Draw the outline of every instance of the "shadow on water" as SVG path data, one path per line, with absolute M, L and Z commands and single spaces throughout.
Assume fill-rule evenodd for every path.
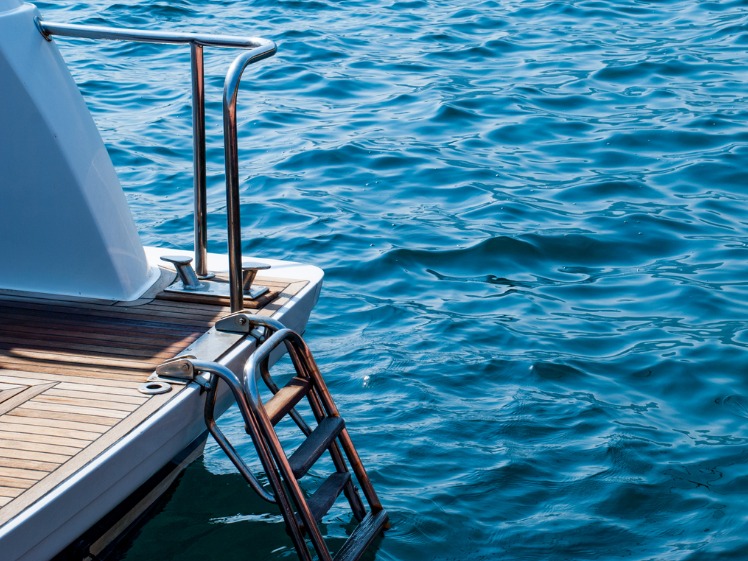
M 276 506 L 265 502 L 249 488 L 238 473 L 211 473 L 200 459 L 189 466 L 152 513 L 107 556 L 108 560 L 154 559 L 175 560 L 243 560 L 298 559 L 285 529 L 285 525 Z M 355 527 L 355 520 L 340 513 L 331 515 L 331 520 L 321 526 L 321 531 L 327 537 L 332 552 L 341 547 L 346 537 Z M 376 541 L 364 559 L 374 559 L 382 539 Z

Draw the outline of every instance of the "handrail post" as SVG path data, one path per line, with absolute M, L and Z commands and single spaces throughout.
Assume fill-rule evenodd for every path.
M 236 116 L 236 90 L 234 92 L 230 103 L 226 103 L 226 91 L 224 91 L 224 106 L 223 111 L 226 184 L 229 271 L 230 301 L 231 312 L 243 310 L 243 285 L 240 273 L 242 260 L 240 206 L 238 167 L 238 146 Z
M 232 313 L 243 310 L 242 251 L 238 157 L 238 145 L 236 115 L 236 109 L 239 85 L 244 69 L 251 64 L 275 54 L 276 46 L 272 41 L 240 55 L 232 63 L 227 73 L 224 86 L 223 105 L 224 139 L 226 183 L 227 209 L 230 305 Z
M 193 165 L 194 173 L 193 177 L 194 197 L 194 237 L 195 271 L 198 276 L 204 278 L 208 276 L 207 261 L 207 202 L 206 169 L 205 107 L 204 73 L 203 46 L 195 42 L 191 42 L 192 111 L 193 127 Z

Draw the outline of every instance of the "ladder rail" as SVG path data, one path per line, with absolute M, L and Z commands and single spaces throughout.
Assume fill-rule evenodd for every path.
M 272 453 L 287 489 L 291 491 L 291 497 L 297 508 L 298 513 L 311 540 L 315 550 L 321 561 L 333 561 L 325 544 L 324 539 L 315 521 L 312 513 L 305 498 L 304 492 L 294 475 L 284 451 L 276 435 L 272 424 L 266 415 L 261 415 L 259 421 L 260 427 L 270 445 Z M 288 526 L 296 527 L 295 523 L 290 523 L 294 515 L 291 511 Z
M 324 539 L 315 521 L 314 516 L 305 499 L 303 490 L 294 475 L 284 450 L 276 434 L 272 423 L 266 412 L 260 395 L 257 380 L 262 374 L 260 365 L 266 361 L 273 350 L 285 342 L 287 337 L 294 332 L 289 329 L 282 327 L 263 342 L 257 350 L 249 357 L 244 369 L 244 390 L 248 398 L 246 401 L 252 414 L 257 420 L 264 441 L 268 443 L 277 467 L 296 507 L 299 515 L 312 543 L 315 550 L 321 561 L 332 561 L 332 557 L 325 544 Z M 286 524 L 290 527 L 297 527 L 294 514 L 291 512 Z
M 363 520 L 366 510 L 356 489 L 353 480 L 349 479 L 345 485 L 343 490 L 355 517 L 359 522 Z M 339 415 L 332 415 L 330 410 L 326 410 L 313 383 L 314 390 L 309 393 L 307 397 L 315 419 L 319 423 L 326 417 L 339 417 Z M 296 368 L 302 370 L 304 375 L 313 380 L 312 373 L 309 368 L 309 362 L 303 358 L 303 356 L 294 345 L 286 341 L 286 347 Z M 338 473 L 347 473 L 349 472 L 336 438 L 330 445 L 328 450 L 334 465 Z M 292 414 L 294 413 L 298 415 L 297 411 L 293 411 Z M 263 371 L 263 379 L 265 374 Z
M 243 392 L 241 384 L 235 374 L 228 368 L 216 363 L 196 360 L 192 360 L 191 363 L 196 371 L 207 373 L 211 376 L 208 383 L 204 417 L 208 430 L 253 489 L 265 500 L 272 503 L 277 503 L 276 497 L 272 494 L 267 492 L 217 425 L 214 413 L 217 396 L 218 383 L 221 379 L 229 388 L 237 404 L 245 425 L 246 430 L 252 439 L 263 467 L 267 471 L 269 459 L 261 448 L 256 445 L 255 436 L 258 432 L 255 420 L 247 414 L 246 397 Z
M 225 366 L 216 363 L 196 360 L 191 360 L 194 370 L 210 374 L 210 378 L 205 407 L 205 419 L 208 429 L 232 462 L 252 488 L 266 501 L 278 504 L 284 517 L 294 517 L 294 512 L 282 488 L 282 483 L 278 478 L 273 459 L 260 444 L 260 428 L 255 418 L 249 414 L 250 408 L 241 383 L 235 374 Z M 262 486 L 217 425 L 213 414 L 217 393 L 218 380 L 223 380 L 228 386 L 232 393 L 240 411 L 247 431 L 251 438 L 271 487 L 275 493 L 270 494 Z M 304 539 L 298 527 L 292 524 L 286 524 L 302 561 L 312 561 L 307 548 L 298 546 Z
M 357 492 L 352 479 L 349 479 L 345 485 L 343 490 L 355 517 L 360 522 L 365 516 L 366 510 Z M 327 415 L 324 407 L 316 390 L 310 392 L 307 397 L 314 417 L 319 424 L 326 417 L 335 415 Z M 339 473 L 348 473 L 348 468 L 336 440 L 333 440 L 328 450 L 336 470 Z M 293 345 L 286 344 L 287 348 L 296 368 L 301 369 L 306 376 L 312 379 L 307 363 L 301 356 Z M 298 415 L 297 411 L 293 410 L 291 416 Z M 266 374 L 262 371 L 263 380 Z
M 309 348 L 301 336 L 274 320 L 268 318 L 252 316 L 249 320 L 254 324 L 267 328 L 271 331 L 276 330 L 260 347 L 245 365 L 245 390 L 248 394 L 250 403 L 261 401 L 256 381 L 257 371 L 256 365 L 259 360 L 269 355 L 280 343 L 284 342 L 294 363 L 300 363 L 303 369 L 309 376 L 318 391 L 318 396 L 328 416 L 340 416 L 337 408 Z M 348 430 L 344 428 L 340 435 L 340 441 L 363 493 L 372 509 L 376 511 L 384 509 L 382 505 L 359 456 L 354 446 Z M 257 361 L 252 358 L 258 356 Z

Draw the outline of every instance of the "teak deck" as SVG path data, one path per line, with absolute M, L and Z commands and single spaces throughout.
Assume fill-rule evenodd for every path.
M 160 363 L 177 355 L 201 336 L 221 317 L 230 313 L 226 306 L 161 299 L 163 295 L 138 305 L 115 305 L 103 303 L 0 297 L 0 526 L 6 523 L 132 430 L 175 396 L 183 387 L 175 384 L 170 393 L 152 396 L 144 395 L 137 390 Z M 269 316 L 307 283 L 261 278 L 262 283 L 279 292 L 279 297 L 257 312 Z

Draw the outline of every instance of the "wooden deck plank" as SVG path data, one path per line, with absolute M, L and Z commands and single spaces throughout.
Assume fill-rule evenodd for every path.
M 72 456 L 76 454 L 80 451 L 80 447 L 74 447 L 54 444 L 46 442 L 34 442 L 23 440 L 13 440 L 5 439 L 0 436 L 0 448 L 5 450 L 11 448 L 15 450 L 22 451 L 38 452 Z
M 22 450 L 14 448 L 4 448 L 0 443 L 0 457 L 24 459 L 49 462 L 60 464 L 68 460 L 75 452 L 68 454 L 56 454 L 44 452 L 36 450 Z
M 197 318 L 171 312 L 163 312 L 155 317 L 148 311 L 143 311 L 136 307 L 131 308 L 123 307 L 108 307 L 102 309 L 84 307 L 85 313 L 81 313 L 81 308 L 75 307 L 73 312 L 65 312 L 55 311 L 40 304 L 25 306 L 21 305 L 14 308 L 12 312 L 0 309 L 0 317 L 9 319 L 18 318 L 38 317 L 43 318 L 50 324 L 57 323 L 93 322 L 101 324 L 112 324 L 114 318 L 121 329 L 138 328 L 143 329 L 152 328 L 157 329 L 167 323 L 174 329 L 205 329 L 211 322 L 203 318 Z
M 149 328 L 142 326 L 128 326 L 119 324 L 105 325 L 98 325 L 94 323 L 82 323 L 74 321 L 59 321 L 45 325 L 43 333 L 59 337 L 65 334 L 75 334 L 86 340 L 96 341 L 101 339 L 100 335 L 109 335 L 120 338 L 119 343 L 124 343 L 127 338 L 131 338 L 130 345 L 161 346 L 176 342 L 182 339 L 198 337 L 207 330 L 207 326 L 197 326 L 189 328 L 183 328 L 166 324 L 158 328 Z M 23 330 L 25 335 L 35 338 L 39 338 L 39 329 L 38 324 L 43 318 L 33 318 L 22 316 L 8 316 L 0 313 L 0 325 L 11 326 L 17 326 L 18 330 Z M 12 336 L 13 332 L 3 328 L 3 333 L 7 336 Z
M 107 400 L 99 400 L 89 399 L 88 396 L 80 397 L 73 397 L 49 395 L 45 393 L 34 398 L 33 403 L 57 404 L 74 406 L 84 408 L 94 408 L 103 410 L 120 411 L 129 412 L 135 410 L 142 402 L 133 404 Z
M 211 320 L 208 315 L 190 314 L 189 309 L 184 307 L 180 310 L 166 309 L 160 310 L 156 316 L 149 305 L 141 306 L 122 306 L 100 305 L 59 300 L 52 304 L 24 301 L 14 301 L 12 307 L 1 306 L 3 314 L 17 314 L 21 312 L 27 317 L 44 316 L 52 322 L 58 319 L 67 321 L 76 320 L 94 321 L 103 324 L 115 322 L 130 325 L 140 325 L 158 327 L 158 324 L 168 323 L 177 326 L 202 327 Z
M 45 434 L 21 433 L 10 431 L 0 428 L 0 441 L 6 440 L 11 441 L 17 441 L 26 443 L 47 444 L 69 447 L 73 447 L 79 450 L 86 447 L 90 442 L 85 440 L 55 436 Z
M 16 390 L 21 391 L 23 388 L 16 385 L 4 383 L 0 382 L 0 392 L 6 392 Z M 6 399 L 11 396 L 10 395 L 3 397 L 4 393 L 0 395 L 0 401 Z
M 145 373 L 146 376 L 155 369 L 144 368 L 137 370 L 118 370 L 80 364 L 63 365 L 52 361 L 31 361 L 24 359 L 10 359 L 0 356 L 0 373 L 5 368 L 19 372 L 27 371 L 36 374 L 43 369 L 49 374 L 56 374 L 60 376 L 74 376 L 99 379 L 106 377 L 106 379 L 124 381 L 142 380 Z
M 48 471 L 0 466 L 0 477 L 13 478 L 37 481 L 45 477 L 48 473 Z
M 0 380 L 6 380 L 16 382 L 20 384 L 30 385 L 43 384 L 47 382 L 67 382 L 77 384 L 94 384 L 110 387 L 125 389 L 132 389 L 136 386 L 131 379 L 121 380 L 114 380 L 103 377 L 93 380 L 87 376 L 77 376 L 65 374 L 56 374 L 53 372 L 35 372 L 31 370 L 26 371 L 22 370 L 13 370 L 0 368 Z
M 43 426 L 64 428 L 74 430 L 81 430 L 89 432 L 102 433 L 106 432 L 117 421 L 114 419 L 110 419 L 114 422 L 107 424 L 97 424 L 68 420 L 64 420 L 40 417 L 32 417 L 21 415 L 17 415 L 15 410 L 4 416 L 3 420 L 16 424 L 36 426 Z
M 80 412 L 84 414 L 94 415 L 119 419 L 127 418 L 128 412 L 94 407 L 86 407 L 70 405 L 50 403 L 41 403 L 33 401 L 25 403 L 25 407 L 36 410 L 45 411 L 67 412 L 72 413 Z
M 6 476 L 0 475 L 0 486 L 4 487 L 22 489 L 20 490 L 25 490 L 35 484 L 37 480 L 27 478 Z
M 0 468 L 10 468 L 22 470 L 36 470 L 48 473 L 55 470 L 62 462 L 50 462 L 34 460 L 7 457 L 0 454 Z
M 93 380 L 89 377 L 69 375 L 63 375 L 47 372 L 35 372 L 31 371 L 27 372 L 18 370 L 6 370 L 0 369 L 0 380 L 7 380 L 30 385 L 42 384 L 48 382 L 62 382 L 88 384 L 94 383 L 100 385 L 128 390 L 132 390 L 136 388 L 138 382 L 129 377 L 123 380 L 100 377 L 100 378 Z
M 187 325 L 152 322 L 129 322 L 119 321 L 115 322 L 95 321 L 100 318 L 90 318 L 90 320 L 63 317 L 59 318 L 50 318 L 42 314 L 32 316 L 25 313 L 3 313 L 0 307 L 0 325 L 17 325 L 38 330 L 40 322 L 45 321 L 44 332 L 57 333 L 68 331 L 79 332 L 83 334 L 94 333 L 109 333 L 127 336 L 131 335 L 139 338 L 152 336 L 155 341 L 167 341 L 174 337 L 185 337 L 200 334 L 208 329 L 208 324 Z
M 57 485 L 67 477 L 71 476 L 116 442 L 144 420 L 177 395 L 180 389 L 167 394 L 156 395 L 137 410 L 124 422 L 118 424 L 100 438 L 92 443 L 55 471 L 54 477 L 48 478 L 33 486 L 26 492 L 13 501 L 12 509 L 6 508 L 0 510 L 0 525 L 1 525 L 48 493 Z
M 307 285 L 307 281 L 298 281 L 290 284 L 283 290 L 281 292 L 279 296 L 261 309 L 256 312 L 260 316 L 270 317 L 278 310 L 287 303 Z
M 4 308 L 0 301 L 0 316 L 6 326 L 15 324 L 25 329 L 34 328 L 38 330 L 41 322 L 45 333 L 63 335 L 67 331 L 79 331 L 95 338 L 95 333 L 110 333 L 116 336 L 133 336 L 137 341 L 152 336 L 155 341 L 167 341 L 176 336 L 182 336 L 206 330 L 206 325 L 212 324 L 213 320 L 208 317 L 196 319 L 190 323 L 174 323 L 169 318 L 159 319 L 160 310 L 152 310 L 153 314 L 137 318 L 115 311 L 109 315 L 103 314 L 91 315 L 87 312 L 79 313 L 60 310 L 53 312 L 45 312 L 40 310 L 12 309 Z
M 5 432 L 12 432 L 20 434 L 30 434 L 38 436 L 42 435 L 90 442 L 98 437 L 99 433 L 88 431 L 74 430 L 55 427 L 33 426 L 16 423 L 7 422 L 4 417 L 0 419 L 0 431 Z
M 109 344 L 114 343 L 125 348 L 162 348 L 166 345 L 174 344 L 178 346 L 186 344 L 198 334 L 200 334 L 205 330 L 189 330 L 179 334 L 172 332 L 164 335 L 163 330 L 138 335 L 137 333 L 122 333 L 118 330 L 110 329 L 104 329 L 87 325 L 74 324 L 58 331 L 50 330 L 45 330 L 45 339 L 62 342 L 67 340 L 77 342 L 81 340 L 87 341 L 92 344 L 98 341 L 104 342 Z M 12 334 L 21 335 L 25 337 L 38 335 L 38 327 L 34 321 L 15 321 L 13 325 Z
M 158 358 L 151 357 L 139 360 L 127 359 L 116 356 L 87 353 L 83 354 L 60 349 L 48 350 L 38 347 L 22 349 L 14 347 L 7 348 L 0 344 L 0 364 L 6 359 L 22 359 L 34 362 L 42 362 L 46 361 L 60 363 L 102 366 L 108 368 L 135 371 L 146 370 L 163 361 Z M 2 351 L 8 351 L 7 355 Z
M 158 329 L 150 328 L 125 328 L 119 325 L 100 325 L 70 321 L 68 322 L 56 322 L 45 327 L 44 334 L 49 333 L 59 335 L 73 333 L 84 339 L 93 341 L 102 339 L 106 337 L 114 337 L 118 342 L 126 342 L 133 345 L 148 345 L 157 346 L 179 341 L 183 339 L 194 338 L 202 334 L 207 329 L 203 328 L 183 329 L 169 329 L 167 333 L 164 326 Z M 15 332 L 23 331 L 25 335 L 39 337 L 39 318 L 30 318 L 22 316 L 14 317 L 0 317 L 0 322 L 7 321 L 9 325 L 13 325 Z
M 211 317 L 227 315 L 230 313 L 230 308 L 226 307 L 216 306 L 211 304 L 193 303 L 189 306 L 189 312 L 185 312 L 185 307 L 183 303 L 157 298 L 152 301 L 149 305 L 150 309 L 155 310 L 166 310 L 194 314 L 197 316 Z
M 63 351 L 68 354 L 84 354 L 84 356 L 108 356 L 125 360 L 130 359 L 141 360 L 156 359 L 163 360 L 171 357 L 183 347 L 177 344 L 161 345 L 135 345 L 112 341 L 109 343 L 116 343 L 116 348 L 106 347 L 106 341 L 102 339 L 90 342 L 84 338 L 73 336 L 64 337 L 49 335 L 43 340 L 35 343 L 34 350 L 53 352 Z M 12 336 L 0 334 L 0 352 L 5 351 L 11 352 L 19 346 L 28 343 L 28 338 L 16 335 Z M 69 351 L 78 351 L 78 353 L 73 353 Z
M 18 488 L 4 487 L 0 487 L 0 498 L 10 498 L 11 499 L 16 497 L 22 493 L 23 489 Z M 1 500 L 0 500 L 0 504 L 3 504 Z M 10 501 L 6 501 L 6 503 Z
M 0 363 L 0 372 L 10 372 L 11 370 L 19 374 L 27 373 L 36 377 L 39 370 L 46 369 L 45 374 L 52 375 L 57 375 L 59 380 L 70 379 L 74 377 L 88 380 L 89 382 L 94 381 L 98 383 L 102 381 L 113 382 L 120 382 L 120 387 L 135 387 L 134 384 L 141 383 L 144 375 L 149 375 L 149 371 L 117 371 L 99 367 L 91 367 L 78 365 L 64 366 L 57 366 L 51 363 L 43 364 L 45 363 L 31 364 L 19 361 L 19 363 L 11 365 L 5 371 Z
M 156 299 L 140 304 L 134 304 L 126 302 L 103 302 L 68 300 L 53 300 L 43 301 L 33 298 L 13 297 L 12 301 L 13 307 L 17 309 L 34 310 L 50 313 L 71 312 L 75 314 L 89 314 L 93 312 L 99 312 L 105 317 L 133 317 L 142 316 L 154 318 L 153 310 Z M 178 305 L 163 308 L 169 311 L 175 316 L 183 316 L 193 319 L 203 315 L 212 317 L 224 313 L 227 307 L 208 304 L 197 307 Z M 154 316 L 161 320 L 166 317 L 171 318 L 162 312 Z M 287 284 L 281 281 L 281 286 Z
M 127 404 L 140 405 L 148 400 L 146 395 L 138 393 L 138 395 L 125 395 L 117 393 L 101 393 L 92 391 L 82 392 L 80 387 L 73 389 L 60 389 L 58 385 L 45 392 L 45 396 L 51 396 L 84 399 L 91 401 Z
M 6 368 L 21 371 L 28 371 L 34 373 L 40 370 L 59 375 L 75 375 L 83 377 L 106 377 L 112 379 L 128 380 L 132 377 L 146 375 L 154 369 L 154 365 L 146 365 L 136 368 L 129 367 L 125 365 L 121 368 L 114 368 L 110 366 L 96 365 L 91 365 L 83 363 L 76 363 L 70 360 L 64 361 L 59 361 L 52 357 L 44 359 L 40 357 L 35 358 L 25 357 L 9 357 L 0 355 L 0 369 Z
M 104 394 L 112 396 L 131 397 L 141 398 L 145 396 L 134 387 L 126 387 L 106 386 L 101 384 L 96 381 L 89 381 L 88 383 L 76 382 L 69 382 L 66 381 L 58 383 L 55 387 L 55 391 L 66 391 L 81 392 L 85 394 L 91 393 L 98 394 Z
M 1 404 L 9 400 L 25 390 L 26 388 L 22 386 L 12 386 L 8 385 L 8 389 L 4 389 L 4 388 L 0 386 L 0 407 L 2 406 Z
M 116 424 L 120 420 L 115 418 L 90 415 L 85 415 L 78 412 L 74 413 L 29 409 L 24 406 L 13 409 L 12 414 L 13 417 L 21 417 L 41 419 L 51 422 L 56 421 L 69 421 L 85 423 L 93 425 L 102 425 L 110 427 Z
M 47 384 L 32 385 L 25 388 L 20 392 L 16 393 L 11 397 L 0 404 L 0 416 L 15 408 L 43 392 L 53 387 L 55 383 L 45 383 Z

